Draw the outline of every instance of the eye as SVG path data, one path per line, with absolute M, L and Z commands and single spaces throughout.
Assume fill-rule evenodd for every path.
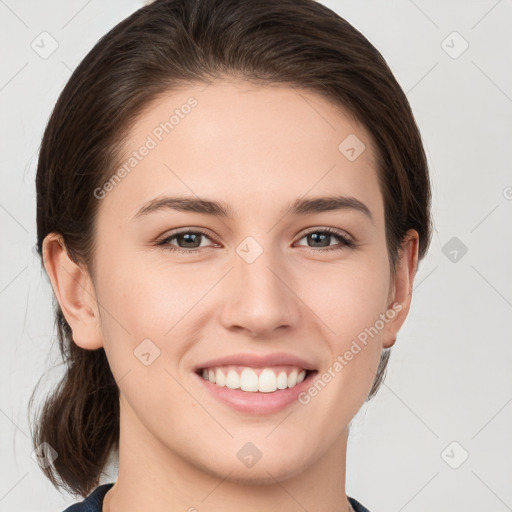
M 201 243 L 206 239 L 212 240 L 207 232 L 200 230 L 192 230 L 189 229 L 172 233 L 155 244 L 169 251 L 185 253 L 193 253 L 200 252 L 201 248 L 212 247 L 215 245 L 208 245 Z M 300 240 L 307 239 L 307 243 L 313 243 L 314 245 L 308 248 L 314 250 L 323 249 L 324 251 L 339 250 L 346 248 L 353 248 L 357 245 L 355 241 L 343 232 L 330 228 L 312 230 L 304 234 Z M 338 245 L 331 246 L 330 242 L 333 238 L 339 241 Z M 177 245 L 172 243 L 176 239 Z
M 344 249 L 345 247 L 352 248 L 356 247 L 356 244 L 354 240 L 344 233 L 331 228 L 326 228 L 322 229 L 318 229 L 310 231 L 304 235 L 300 240 L 306 238 L 308 243 L 309 242 L 316 244 L 309 248 L 315 250 L 318 248 L 322 249 L 323 247 L 327 251 Z M 339 244 L 334 246 L 330 246 L 330 242 L 333 238 L 338 240 Z
M 201 239 L 207 238 L 210 239 L 209 235 L 205 232 L 200 230 L 192 231 L 194 230 L 185 230 L 173 233 L 160 241 L 155 245 L 162 246 L 167 250 L 185 253 L 192 253 L 199 252 L 199 248 L 205 246 L 201 243 Z M 175 239 L 178 243 L 178 247 L 170 242 Z

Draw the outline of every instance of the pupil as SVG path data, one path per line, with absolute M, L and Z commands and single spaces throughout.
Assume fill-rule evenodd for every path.
M 200 246 L 196 244 L 198 240 L 201 235 L 197 236 L 199 235 L 192 233 L 188 233 L 181 235 L 184 239 L 186 244 L 191 244 L 193 245 L 192 249 L 193 248 L 195 248 Z M 191 248 L 190 246 L 191 245 L 186 245 L 187 248 Z M 193 239 L 196 238 L 195 240 Z
M 317 233 L 313 233 L 309 235 L 310 239 L 310 241 L 317 242 L 320 238 L 323 242 L 327 242 L 321 245 L 317 245 L 317 246 L 324 247 L 329 246 L 329 242 L 330 236 L 329 234 Z

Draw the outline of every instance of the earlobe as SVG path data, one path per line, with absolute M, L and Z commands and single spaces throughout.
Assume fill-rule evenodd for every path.
M 101 334 L 96 296 L 94 288 L 89 272 L 82 266 L 73 261 L 68 254 L 62 236 L 56 233 L 51 233 L 45 237 L 42 248 L 44 264 L 52 285 L 53 290 L 65 318 L 71 328 L 73 340 L 80 347 L 89 350 L 93 350 L 104 346 Z
M 389 348 L 394 345 L 399 331 L 407 316 L 410 308 L 414 278 L 416 273 L 418 262 L 418 255 L 419 237 L 417 231 L 410 229 L 406 234 L 402 242 L 400 250 L 395 273 L 393 277 L 392 288 L 393 292 L 386 316 L 390 318 L 384 330 L 382 340 L 383 348 Z

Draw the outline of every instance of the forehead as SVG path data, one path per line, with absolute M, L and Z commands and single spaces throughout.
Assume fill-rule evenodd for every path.
M 144 202 L 160 195 L 193 195 L 219 199 L 232 205 L 235 213 L 244 208 L 268 209 L 304 196 L 337 193 L 355 196 L 373 204 L 378 211 L 382 207 L 376 172 L 376 157 L 370 134 L 350 114 L 324 97 L 312 92 L 281 84 L 263 85 L 233 80 L 191 85 L 170 91 L 153 100 L 144 110 L 132 127 L 124 143 L 124 155 L 114 173 L 123 177 L 114 180 L 101 209 L 115 209 L 118 217 L 133 217 Z

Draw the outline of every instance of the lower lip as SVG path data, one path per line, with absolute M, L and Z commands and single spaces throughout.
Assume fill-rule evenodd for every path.
M 251 414 L 262 415 L 275 413 L 285 408 L 297 400 L 298 395 L 309 387 L 318 371 L 312 371 L 302 382 L 292 388 L 288 388 L 269 393 L 259 392 L 246 392 L 239 389 L 233 389 L 226 387 L 221 387 L 206 380 L 196 373 L 194 374 L 214 397 L 238 411 Z

